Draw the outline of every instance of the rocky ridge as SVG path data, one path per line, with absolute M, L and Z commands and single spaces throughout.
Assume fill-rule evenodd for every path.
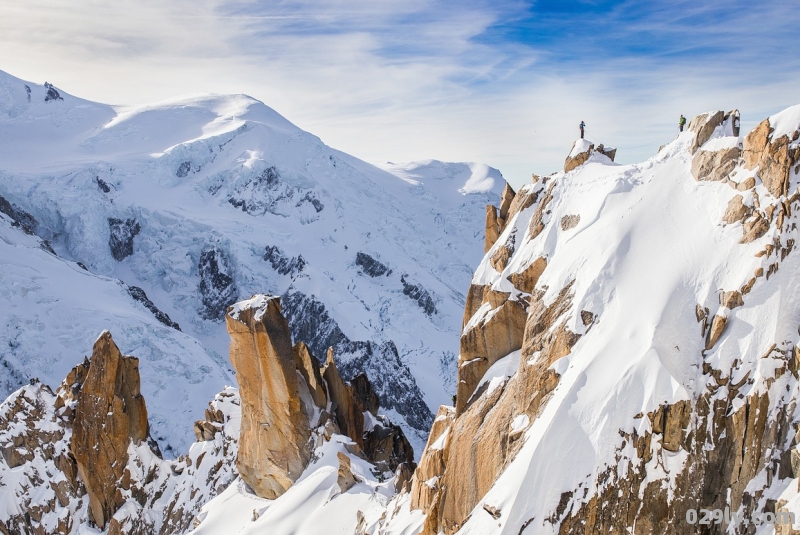
M 791 299 L 769 314 L 762 306 L 766 295 L 779 295 L 800 269 L 793 256 L 800 200 L 797 140 L 800 136 L 800 105 L 763 122 L 741 141 L 733 132 L 738 112 L 714 112 L 695 117 L 688 130 L 648 163 L 611 170 L 600 160 L 573 161 L 563 173 L 539 179 L 515 192 L 502 219 L 494 207 L 487 207 L 486 255 L 474 277 L 465 308 L 458 368 L 458 392 L 455 407 L 440 407 L 409 491 L 407 510 L 424 512 L 420 534 L 489 533 L 696 533 L 697 526 L 685 522 L 688 508 L 728 509 L 741 518 L 798 509 L 797 452 L 798 336 L 799 310 Z M 561 245 L 580 232 L 593 236 L 583 221 L 620 217 L 610 203 L 606 214 L 585 194 L 584 179 L 594 188 L 631 192 L 633 202 L 647 203 L 648 188 L 677 202 L 718 204 L 715 221 L 686 219 L 710 246 L 704 260 L 673 253 L 673 264 L 691 274 L 712 260 L 733 267 L 731 275 L 717 278 L 707 286 L 722 289 L 711 302 L 701 294 L 676 286 L 663 314 L 673 322 L 664 332 L 657 322 L 650 347 L 607 337 L 626 330 L 619 321 L 648 321 L 647 291 L 638 290 L 637 301 L 622 301 L 641 318 L 613 312 L 610 303 L 626 299 L 625 281 L 603 288 L 614 271 L 614 259 L 591 263 L 580 250 Z M 625 234 L 604 240 L 600 258 L 614 258 L 610 248 L 625 246 L 635 258 L 637 239 Z M 671 376 L 677 390 L 640 394 L 659 375 Z M 684 231 L 651 233 L 649 238 L 668 251 Z M 753 525 L 710 525 L 703 533 L 752 533 Z M 620 371 L 628 386 L 613 386 L 620 376 L 584 371 L 596 361 Z M 382 524 L 387 533 L 409 523 L 401 507 Z M 754 318 L 766 333 L 755 341 L 742 318 Z M 722 183 L 701 192 L 685 179 Z M 591 388 L 594 381 L 614 390 L 616 399 Z M 655 212 L 631 215 L 639 224 L 657 216 Z M 638 178 L 643 170 L 656 174 L 652 182 Z M 548 476 L 554 467 L 561 472 L 556 481 Z M 659 354 L 663 368 L 649 364 Z M 576 246 L 595 251 L 585 239 Z M 777 533 L 796 533 L 784 524 Z M 570 260 L 584 266 L 581 271 L 569 266 Z M 605 404 L 617 405 L 611 418 Z M 693 197 L 674 192 L 687 187 Z M 602 431 L 593 427 L 597 421 L 606 421 Z M 594 402 L 579 405 L 580 395 Z
M 148 431 L 147 407 L 140 391 L 138 358 L 122 355 L 107 330 L 97 339 L 91 356 L 73 369 L 55 393 L 37 380 L 19 390 L 0 406 L 0 466 L 0 499 L 15 506 L 0 513 L 0 533 L 69 534 L 83 526 L 94 526 L 106 534 L 180 534 L 203 524 L 199 508 L 240 480 L 245 486 L 243 492 L 275 500 L 291 487 L 334 437 L 342 437 L 346 449 L 338 454 L 340 491 L 345 493 L 362 479 L 351 466 L 351 456 L 371 462 L 371 477 L 394 479 L 394 472 L 408 475 L 415 469 L 413 449 L 400 428 L 378 413 L 378 400 L 366 376 L 359 376 L 352 386 L 340 379 L 331 353 L 322 368 L 303 342 L 292 346 L 288 323 L 281 314 L 279 297 L 259 296 L 230 308 L 227 319 L 231 337 L 231 357 L 241 388 L 226 388 L 209 405 L 204 418 L 193 425 L 197 441 L 177 460 L 164 460 Z M 46 492 L 31 492 L 45 483 Z

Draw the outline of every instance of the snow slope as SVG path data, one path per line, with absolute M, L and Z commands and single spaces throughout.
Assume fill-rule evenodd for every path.
M 118 108 L 85 101 L 59 90 L 61 99 L 46 101 L 47 88 L 0 73 L 0 196 L 62 260 L 47 257 L 47 266 L 62 266 L 58 272 L 42 266 L 34 253 L 26 265 L 39 270 L 44 282 L 39 295 L 60 299 L 61 307 L 49 307 L 55 325 L 81 321 L 81 328 L 39 332 L 38 324 L 20 319 L 0 323 L 2 347 L 17 339 L 16 358 L 4 349 L 2 377 L 6 394 L 33 375 L 56 385 L 101 329 L 109 328 L 125 350 L 142 358 L 143 387 L 152 407 L 157 407 L 155 377 L 170 383 L 185 409 L 199 416 L 206 401 L 230 381 L 227 360 L 228 337 L 221 319 L 226 305 L 256 293 L 283 294 L 283 308 L 297 340 L 305 340 L 318 358 L 332 344 L 344 378 L 366 371 L 389 414 L 400 420 L 419 449 L 437 405 L 450 399 L 458 333 L 468 281 L 482 250 L 484 204 L 495 202 L 504 183 L 499 172 L 484 165 L 429 162 L 380 169 L 324 145 L 317 137 L 300 130 L 267 106 L 245 95 L 202 96 L 134 108 Z M 118 288 L 116 280 L 142 289 L 155 307 L 180 326 L 183 334 L 148 323 L 152 336 L 125 319 L 131 309 L 145 322 L 141 306 L 122 295 L 116 301 L 90 297 L 96 285 Z M 4 276 L 0 288 L 6 317 L 27 318 L 44 314 L 36 300 L 17 295 Z M 190 441 L 190 420 L 180 415 L 169 421 L 166 408 L 163 427 L 156 426 L 161 442 L 184 449 Z M 77 261 L 89 270 L 64 282 L 62 271 L 73 272 Z M 80 315 L 71 299 L 81 296 Z M 172 370 L 158 365 L 172 360 Z M 159 350 L 139 348 L 158 343 Z
M 621 446 L 620 433 L 651 433 L 650 420 L 638 416 L 656 410 L 661 404 L 696 399 L 710 388 L 704 365 L 729 375 L 731 384 L 746 380 L 739 398 L 770 391 L 772 417 L 798 394 L 798 382 L 788 373 L 775 381 L 774 371 L 786 361 L 768 355 L 772 349 L 789 350 L 798 343 L 800 260 L 796 253 L 780 258 L 780 270 L 756 281 L 741 307 L 730 310 L 720 304 L 720 292 L 741 289 L 760 268 L 766 271 L 779 259 L 763 253 L 766 243 L 790 248 L 797 236 L 796 225 L 773 226 L 762 238 L 741 245 L 742 223 L 724 224 L 721 220 L 729 202 L 738 192 L 723 182 L 697 182 L 690 173 L 692 132 L 685 132 L 645 163 L 623 166 L 588 163 L 570 174 L 556 173 L 547 185 L 532 185 L 527 188 L 553 188 L 544 231 L 532 240 L 525 231 L 535 206 L 520 213 L 494 247 L 500 247 L 514 231 L 524 236 L 503 274 L 491 267 L 489 251 L 477 271 L 472 283 L 491 285 L 494 289 L 516 292 L 505 277 L 540 257 L 547 258 L 547 267 L 537 285 L 546 304 L 554 301 L 563 287 L 574 281 L 572 305 L 567 327 L 582 336 L 569 354 L 552 365 L 561 376 L 552 398 L 527 431 L 525 446 L 476 507 L 478 511 L 486 504 L 503 511 L 500 521 L 476 511 L 459 533 L 469 534 L 516 533 L 536 519 L 524 533 L 558 533 L 559 523 L 548 520 L 566 493 L 585 486 L 590 492 L 576 501 L 587 501 L 601 490 L 594 478 L 610 466 L 624 472 L 632 451 Z M 687 458 L 686 452 L 669 453 L 664 450 L 664 466 L 648 466 L 650 481 L 663 479 L 673 493 L 687 492 L 674 486 Z M 722 338 L 711 350 L 706 350 L 695 310 L 698 305 L 728 319 Z M 746 205 L 757 195 L 762 211 L 779 204 L 760 183 L 752 192 L 745 191 Z M 704 148 L 715 150 L 729 145 L 721 130 Z M 558 223 L 569 214 L 581 216 L 578 225 L 566 230 Z M 588 332 L 581 319 L 581 310 L 593 313 L 596 320 Z M 787 120 L 793 133 L 800 125 L 795 107 Z M 797 188 L 798 176 L 793 172 L 791 192 Z M 742 170 L 734 179 L 752 176 Z

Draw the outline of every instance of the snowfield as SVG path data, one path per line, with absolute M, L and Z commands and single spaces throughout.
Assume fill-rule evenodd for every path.
M 228 337 L 221 319 L 228 304 L 260 292 L 280 295 L 295 338 L 306 342 L 318 359 L 333 345 L 344 378 L 366 371 L 386 411 L 403 426 L 416 450 L 421 450 L 435 408 L 451 398 L 461 316 L 471 273 L 482 254 L 485 203 L 496 203 L 505 181 L 497 170 L 478 164 L 452 164 L 435 161 L 378 168 L 327 146 L 262 103 L 244 95 L 202 96 L 134 108 L 118 108 L 82 100 L 57 89 L 60 98 L 45 101 L 49 89 L 0 72 L 0 204 L 2 241 L 0 295 L 0 382 L 5 396 L 33 377 L 55 386 L 88 349 L 100 331 L 110 329 L 123 351 L 141 358 L 143 392 L 151 409 L 152 430 L 167 455 L 185 451 L 193 440 L 190 426 L 216 392 L 234 382 L 227 357 Z M 40 249 L 42 239 L 53 254 Z

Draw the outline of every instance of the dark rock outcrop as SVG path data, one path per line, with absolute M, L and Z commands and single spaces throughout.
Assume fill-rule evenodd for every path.
M 273 269 L 282 275 L 289 275 L 294 276 L 302 272 L 306 265 L 305 259 L 300 255 L 290 258 L 285 256 L 281 250 L 276 246 L 266 246 L 263 258 L 270 263 Z
M 191 162 L 187 161 L 183 161 L 179 166 L 175 173 L 178 178 L 183 178 L 187 176 L 191 170 Z
M 364 274 L 374 278 L 385 275 L 389 275 L 393 272 L 387 266 L 378 260 L 367 254 L 362 252 L 357 252 L 355 264 L 361 267 Z
M 53 85 L 45 81 L 44 86 L 46 89 L 45 102 L 60 100 L 63 100 L 63 98 Z
M 119 262 L 132 255 L 133 253 L 134 238 L 140 233 L 141 227 L 137 220 L 132 218 L 126 219 L 108 218 L 109 230 L 110 230 L 109 245 L 111 252 L 113 258 Z
M 369 412 L 375 417 L 379 408 L 380 402 L 378 397 L 375 393 L 370 382 L 366 374 L 362 373 L 353 378 L 350 383 L 353 388 L 353 392 L 355 396 L 360 402 L 364 410 Z
M 429 316 L 431 316 L 437 312 L 434 299 L 428 291 L 419 284 L 415 284 L 409 281 L 406 275 L 400 276 L 403 287 L 403 294 L 416 301 L 419 307 Z
M 143 289 L 135 286 L 128 286 L 127 289 L 130 296 L 135 300 L 140 303 L 151 312 L 156 319 L 163 324 L 179 331 L 181 330 L 179 324 L 171 320 L 170 316 L 159 309 L 147 296 Z
M 12 225 L 20 228 L 27 234 L 34 235 L 39 222 L 29 213 L 23 210 L 0 195 L 0 211 L 12 219 Z
M 364 439 L 364 452 L 368 459 L 382 472 L 393 472 L 400 466 L 415 467 L 413 449 L 399 426 L 392 424 L 387 421 L 379 420 L 380 424 L 365 430 Z
M 203 318 L 211 320 L 218 320 L 223 318 L 227 307 L 237 299 L 238 291 L 232 273 L 229 261 L 223 251 L 214 245 L 202 251 L 198 266 L 200 281 L 199 287 L 203 306 L 200 312 Z

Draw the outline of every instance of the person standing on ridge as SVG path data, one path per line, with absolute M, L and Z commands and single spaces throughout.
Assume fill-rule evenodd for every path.
M 584 139 L 585 125 L 584 121 L 581 121 L 580 126 L 579 124 L 580 131 L 580 135 L 581 139 Z
M 681 113 L 679 120 L 679 128 L 680 132 L 683 132 L 684 127 L 686 123 L 686 119 Z

